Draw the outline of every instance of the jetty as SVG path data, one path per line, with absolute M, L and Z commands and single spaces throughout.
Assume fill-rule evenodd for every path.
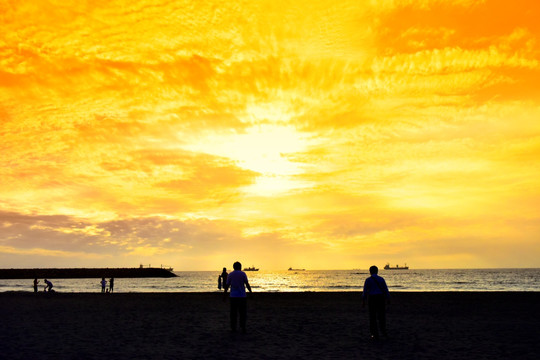
M 141 266 L 137 268 L 61 268 L 7 269 L 0 269 L 0 279 L 20 279 L 49 278 L 54 279 L 89 278 L 111 278 L 163 278 L 178 277 L 173 273 L 171 269 L 166 268 L 146 267 Z

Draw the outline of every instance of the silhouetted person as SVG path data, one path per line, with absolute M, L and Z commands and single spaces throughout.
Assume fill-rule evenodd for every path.
M 241 271 L 242 267 L 240 262 L 236 262 L 232 265 L 234 270 L 228 275 L 224 290 L 225 296 L 230 286 L 231 289 L 230 296 L 230 321 L 231 329 L 234 333 L 237 328 L 237 320 L 239 315 L 240 323 L 240 328 L 244 334 L 246 331 L 247 305 L 245 286 L 251 294 L 252 290 L 245 272 Z
M 37 278 L 35 278 L 33 282 L 34 292 L 35 293 L 39 292 L 38 291 L 38 286 L 39 282 Z
M 383 336 L 387 336 L 386 323 L 386 314 L 385 303 L 389 301 L 389 293 L 387 285 L 384 279 L 378 275 L 378 268 L 372 265 L 369 269 L 371 276 L 366 279 L 364 285 L 362 299 L 362 304 L 363 308 L 367 297 L 368 304 L 370 328 L 370 334 L 373 339 L 379 339 L 379 328 Z
M 112 276 L 109 281 L 109 292 L 112 293 L 114 289 L 114 279 Z
M 53 287 L 53 286 L 52 282 L 48 281 L 46 278 L 44 281 L 46 285 L 44 291 L 49 292 L 51 292 Z
M 228 274 L 225 267 L 224 266 L 223 271 L 218 277 L 218 289 L 220 289 L 220 290 L 225 287 L 227 280 Z
M 104 293 L 106 292 L 106 288 L 107 282 L 105 279 L 106 278 L 102 278 L 101 283 L 102 291 L 100 292 Z

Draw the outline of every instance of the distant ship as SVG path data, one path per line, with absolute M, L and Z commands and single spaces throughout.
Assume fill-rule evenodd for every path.
M 259 268 L 256 268 L 254 266 L 250 267 L 244 268 L 244 271 L 259 271 Z
M 291 267 L 287 270 L 290 271 L 305 271 L 305 269 L 294 269 Z
M 409 268 L 405 263 L 405 266 L 401 266 L 397 265 L 394 267 L 390 266 L 390 264 L 389 263 L 384 266 L 385 271 L 386 270 L 408 270 Z

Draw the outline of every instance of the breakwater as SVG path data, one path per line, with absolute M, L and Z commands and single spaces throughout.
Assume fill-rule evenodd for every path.
M 60 279 L 81 278 L 100 278 L 104 277 L 108 278 L 112 277 L 117 278 L 149 278 L 153 277 L 160 278 L 164 278 L 177 277 L 174 273 L 166 269 L 160 268 L 37 268 L 33 269 L 0 269 L 0 279 L 13 279 L 56 278 Z

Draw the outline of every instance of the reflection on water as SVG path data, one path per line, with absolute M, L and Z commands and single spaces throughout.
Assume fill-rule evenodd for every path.
M 540 269 L 498 269 L 458 270 L 424 270 L 380 271 L 380 275 L 384 277 L 391 291 L 540 291 Z M 248 277 L 254 291 L 258 292 L 335 291 L 361 291 L 365 278 L 369 276 L 368 270 L 299 271 L 261 271 L 255 272 L 247 272 Z M 115 278 L 115 292 L 217 292 L 217 278 L 221 271 L 176 272 L 177 278 L 149 278 L 133 279 Z M 55 290 L 61 292 L 101 292 L 100 279 L 52 279 Z M 0 292 L 11 291 L 32 291 L 32 279 L 24 280 L 0 280 Z M 40 290 L 43 290 L 43 279 L 40 279 Z

